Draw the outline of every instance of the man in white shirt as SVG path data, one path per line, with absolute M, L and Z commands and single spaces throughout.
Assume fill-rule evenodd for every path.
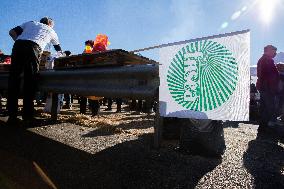
M 8 100 L 7 105 L 9 118 L 7 122 L 10 125 L 14 126 L 19 124 L 19 119 L 17 119 L 18 104 L 18 100 L 20 92 L 21 75 L 24 79 L 23 90 L 23 110 L 22 115 L 25 125 L 34 123 L 34 106 L 33 102 L 35 94 L 36 88 L 37 77 L 39 69 L 39 63 L 41 54 L 46 45 L 51 42 L 54 46 L 55 50 L 60 52 L 61 50 L 59 43 L 58 37 L 56 33 L 53 29 L 54 23 L 52 19 L 47 17 L 43 17 L 39 22 L 33 21 L 27 22 L 10 30 L 9 34 L 15 42 L 12 51 L 12 59 L 9 76 L 8 96 Z

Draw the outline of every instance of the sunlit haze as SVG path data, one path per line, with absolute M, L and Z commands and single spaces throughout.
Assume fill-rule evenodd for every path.
M 284 0 L 183 0 L 159 0 L 151 1 L 129 0 L 109 0 L 105 1 L 97 0 L 51 0 L 47 1 L 43 0 L 27 0 L 23 1 L 1 0 L 1 7 L 0 16 L 1 20 L 0 25 L 0 49 L 6 54 L 11 54 L 12 48 L 14 42 L 9 35 L 9 30 L 25 22 L 33 20 L 38 20 L 44 16 L 48 16 L 54 19 L 55 23 L 54 28 L 58 35 L 63 50 L 69 50 L 74 54 L 80 54 L 84 49 L 84 41 L 95 38 L 98 33 L 107 34 L 111 43 L 109 49 L 123 49 L 129 51 L 167 43 L 186 40 L 220 34 L 249 29 L 251 32 L 251 65 L 255 64 L 262 55 L 264 45 L 271 44 L 278 48 L 278 52 L 284 52 L 283 22 L 284 18 Z M 142 55 L 159 61 L 159 49 L 140 52 Z
M 257 3 L 259 7 L 259 12 L 261 20 L 264 24 L 269 24 L 275 15 L 275 13 L 278 3 L 280 3 L 280 0 L 258 0 Z

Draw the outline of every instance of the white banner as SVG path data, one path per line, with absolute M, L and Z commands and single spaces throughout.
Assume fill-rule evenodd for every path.
M 194 40 L 190 40 L 185 43 L 172 46 L 166 47 L 160 49 L 160 89 L 159 93 L 160 105 L 160 115 L 166 117 L 192 118 L 201 119 L 226 120 L 237 121 L 249 121 L 250 80 L 250 33 L 247 29 L 246 31 L 236 32 L 232 33 L 201 38 Z

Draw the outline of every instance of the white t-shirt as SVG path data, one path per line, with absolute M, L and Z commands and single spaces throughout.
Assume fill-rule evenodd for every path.
M 41 48 L 43 50 L 47 44 L 51 42 L 54 45 L 59 45 L 59 42 L 58 37 L 55 31 L 49 26 L 45 24 L 39 23 L 41 22 L 29 21 L 31 22 L 27 22 L 19 26 L 23 29 L 23 30 L 22 34 L 18 36 L 17 41 L 18 39 L 25 40 L 29 40 L 34 42 L 38 44 Z

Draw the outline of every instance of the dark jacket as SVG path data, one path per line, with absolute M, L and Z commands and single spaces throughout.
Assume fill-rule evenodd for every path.
M 261 92 L 268 92 L 275 93 L 279 92 L 279 84 L 280 76 L 273 59 L 266 55 L 263 55 L 259 60 L 257 64 L 257 78 L 258 76 L 257 83 L 257 89 Z

